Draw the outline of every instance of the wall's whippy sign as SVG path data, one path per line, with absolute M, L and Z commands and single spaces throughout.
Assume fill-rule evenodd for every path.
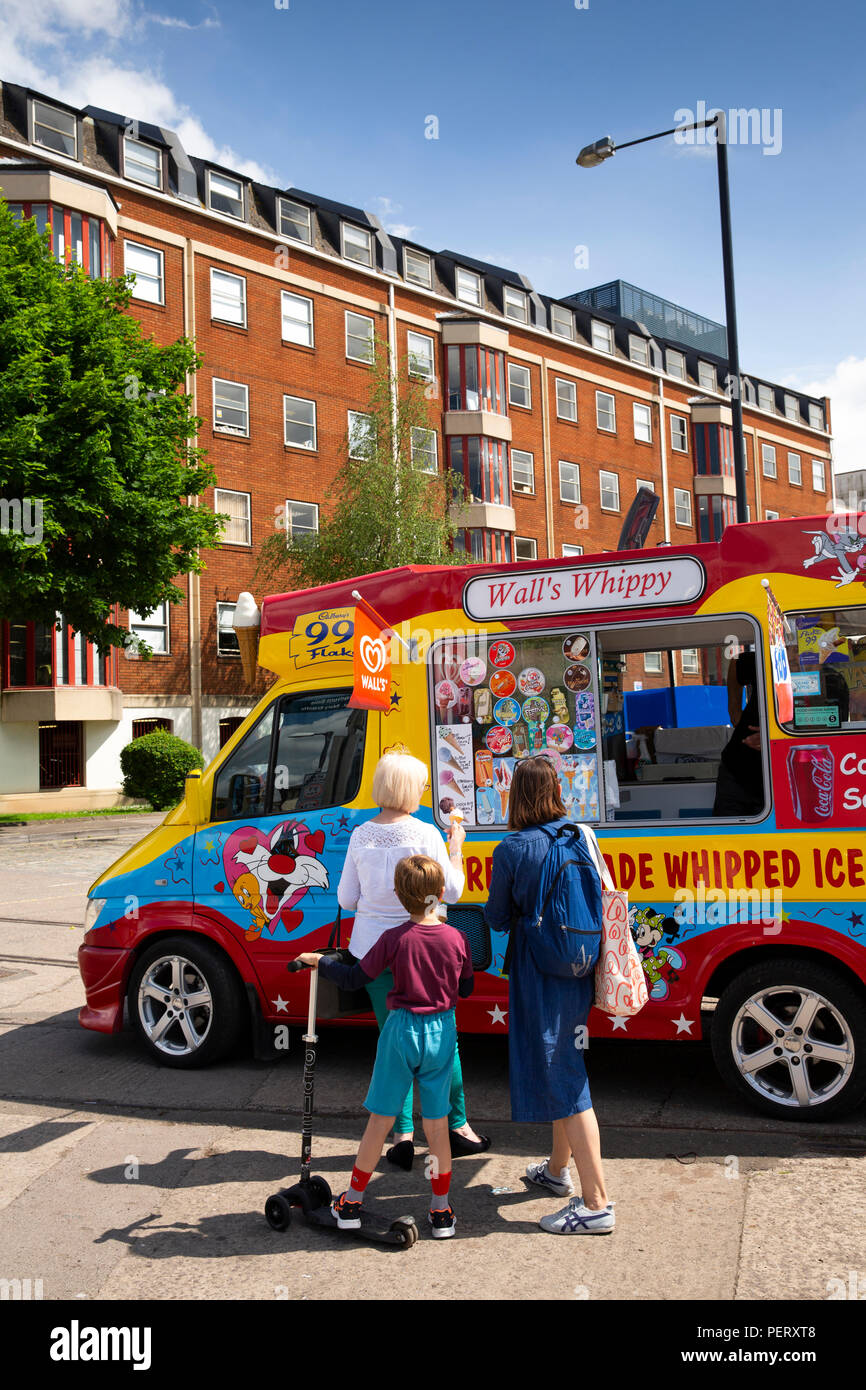
M 596 612 L 611 609 L 664 606 L 694 601 L 705 589 L 706 577 L 702 563 L 689 556 L 670 556 L 639 562 L 599 564 L 580 568 L 527 572 L 513 576 L 489 575 L 469 580 L 464 589 L 463 606 L 468 616 L 480 620 L 515 618 L 561 613 Z

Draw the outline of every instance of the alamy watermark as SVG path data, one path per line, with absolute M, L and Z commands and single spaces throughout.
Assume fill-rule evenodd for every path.
M 705 101 L 697 101 L 696 109 L 680 108 L 674 113 L 674 120 L 679 123 L 674 133 L 675 143 L 690 146 L 712 146 L 718 142 L 719 125 L 701 125 L 706 121 L 711 121 L 721 113 L 725 118 L 725 144 L 761 145 L 763 155 L 778 155 L 782 148 L 782 108 L 733 108 L 725 112 L 720 108 L 708 108 Z
M 44 514 L 43 499 L 26 497 L 22 498 L 0 498 L 0 535 L 14 534 L 22 536 L 25 545 L 37 545 L 41 543 L 44 533 L 43 518 Z

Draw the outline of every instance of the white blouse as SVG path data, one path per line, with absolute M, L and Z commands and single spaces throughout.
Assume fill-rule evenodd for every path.
M 349 947 L 355 958 L 362 959 L 385 931 L 406 921 L 408 914 L 394 892 L 394 874 L 398 861 L 416 854 L 424 854 L 436 860 L 442 867 L 445 877 L 444 900 L 455 904 L 463 891 L 465 883 L 463 868 L 450 859 L 447 846 L 438 830 L 432 825 L 412 816 L 390 824 L 366 821 L 352 831 L 337 894 L 339 905 L 344 910 L 355 910 L 355 920 Z

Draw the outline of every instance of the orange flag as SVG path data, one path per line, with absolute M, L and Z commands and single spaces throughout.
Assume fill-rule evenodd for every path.
M 390 707 L 391 667 L 390 634 L 384 635 L 379 626 L 358 606 L 355 610 L 353 667 L 353 693 L 348 703 L 352 707 L 387 711 Z

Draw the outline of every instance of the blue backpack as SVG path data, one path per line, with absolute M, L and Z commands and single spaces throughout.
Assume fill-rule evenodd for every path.
M 579 827 L 571 823 L 555 828 L 541 826 L 552 842 L 542 866 L 534 912 L 528 922 L 525 931 L 533 961 L 540 972 L 565 979 L 581 979 L 592 972 L 599 956 L 602 927 L 602 908 L 599 876 Z

